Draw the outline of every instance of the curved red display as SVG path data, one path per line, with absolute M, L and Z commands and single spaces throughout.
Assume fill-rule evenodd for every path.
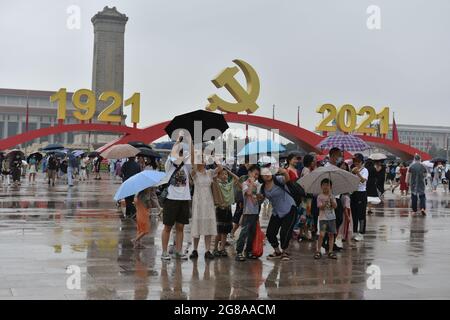
M 113 141 L 100 149 L 104 150 L 115 144 L 133 141 L 141 141 L 149 143 L 158 139 L 166 135 L 164 129 L 170 121 L 166 121 L 142 129 L 119 125 L 91 123 L 72 124 L 60 125 L 34 130 L 0 140 L 0 150 L 4 150 L 21 144 L 25 142 L 45 136 L 67 132 L 106 132 L 123 133 L 125 136 Z M 231 113 L 225 115 L 227 122 L 246 124 L 264 129 L 278 129 L 280 135 L 292 141 L 308 152 L 312 152 L 322 153 L 322 150 L 317 149 L 316 147 L 324 137 L 308 130 L 282 121 L 259 116 Z M 423 160 L 427 160 L 431 159 L 429 154 L 405 144 L 395 141 L 378 137 L 361 135 L 360 137 L 370 145 L 384 149 L 403 159 L 411 159 L 416 153 L 420 154 Z

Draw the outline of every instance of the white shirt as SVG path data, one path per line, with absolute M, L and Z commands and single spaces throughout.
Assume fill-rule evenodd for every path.
M 168 191 L 167 199 L 176 200 L 191 200 L 190 185 L 189 177 L 190 175 L 190 171 L 191 167 L 185 164 L 184 164 L 182 168 L 178 170 L 174 177 L 175 181 L 175 185 L 169 184 Z M 172 175 L 175 170 L 175 167 L 172 162 L 168 159 L 165 165 L 166 169 L 167 176 L 168 180 Z
M 337 166 L 329 162 L 328 162 L 326 163 L 325 163 L 324 167 L 333 167 L 338 168 Z M 340 195 L 334 195 L 336 199 L 340 199 Z
M 368 177 L 369 174 L 367 169 L 364 166 L 359 173 L 360 173 L 361 177 L 362 177 L 366 180 L 364 182 L 360 182 L 358 186 L 358 190 L 356 191 L 366 191 L 366 185 Z

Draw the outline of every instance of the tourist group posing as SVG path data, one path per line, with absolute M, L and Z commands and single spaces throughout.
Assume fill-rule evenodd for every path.
M 270 202 L 271 214 L 265 235 L 273 250 L 266 258 L 287 261 L 291 260 L 290 243 L 292 239 L 316 241 L 317 245 L 313 255 L 314 259 L 320 259 L 324 250 L 328 258 L 337 259 L 337 252 L 342 251 L 344 242 L 361 241 L 366 231 L 367 187 L 369 172 L 365 166 L 362 154 L 355 154 L 351 166 L 343 161 L 343 152 L 337 148 L 330 149 L 327 163 L 318 162 L 314 154 L 305 155 L 301 164 L 294 154 L 288 156 L 286 166 L 279 168 L 269 165 L 244 164 L 235 171 L 218 162 L 210 164 L 206 160 L 194 162 L 189 147 L 177 140 L 165 164 L 166 180 L 160 196 L 163 202 L 162 215 L 162 259 L 168 261 L 174 258 L 183 260 L 199 258 L 199 241 L 203 237 L 205 250 L 203 254 L 205 259 L 214 259 L 229 256 L 225 247 L 234 241 L 235 247 L 235 260 L 240 262 L 259 258 L 262 254 L 262 248 L 264 239 L 259 222 L 263 203 Z M 350 194 L 335 195 L 331 193 L 333 181 L 329 179 L 321 180 L 321 194 L 306 194 L 296 181 L 309 174 L 321 165 L 338 167 L 359 177 L 358 189 Z M 143 196 L 150 190 L 144 190 L 133 199 L 135 203 L 145 203 L 141 213 L 137 212 L 138 228 L 137 238 L 133 240 L 136 248 L 142 247 L 140 242 L 136 245 L 136 239 L 141 240 L 149 231 L 148 209 L 152 206 L 149 201 L 141 201 L 150 196 Z M 183 238 L 186 225 L 190 225 L 190 233 L 194 243 L 191 252 L 183 252 Z M 173 229 L 175 233 L 173 251 L 171 252 L 169 244 Z M 138 221 L 144 221 L 145 225 L 140 225 Z M 190 156 L 192 164 L 187 164 Z

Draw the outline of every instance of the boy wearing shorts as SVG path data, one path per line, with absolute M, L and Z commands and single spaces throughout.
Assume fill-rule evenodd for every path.
M 320 251 L 325 234 L 328 234 L 329 239 L 328 244 L 329 244 L 328 257 L 331 259 L 337 259 L 336 255 L 333 251 L 334 237 L 336 233 L 336 216 L 334 211 L 337 207 L 336 199 L 331 193 L 332 183 L 330 179 L 323 179 L 321 182 L 322 193 L 318 195 L 317 200 L 317 206 L 319 210 L 319 228 L 320 232 L 315 254 L 314 258 L 319 260 L 322 256 Z

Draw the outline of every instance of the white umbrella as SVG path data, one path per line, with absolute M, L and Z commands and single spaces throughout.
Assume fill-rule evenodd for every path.
M 107 159 L 120 159 L 124 158 L 133 157 L 140 153 L 140 150 L 128 144 L 117 144 L 104 151 L 100 154 L 103 157 Z
M 425 167 L 429 168 L 433 168 L 434 167 L 434 163 L 428 160 L 424 161 L 422 163 Z
M 269 156 L 265 155 L 265 156 L 260 157 L 258 161 L 259 163 L 266 164 L 274 164 L 278 163 L 277 159 L 275 157 L 271 156 Z
M 297 182 L 304 188 L 305 192 L 313 194 L 321 194 L 321 181 L 327 178 L 331 180 L 332 184 L 332 194 L 336 195 L 346 193 L 352 192 L 357 190 L 360 180 L 357 176 L 349 172 L 334 166 L 329 166 L 325 167 L 320 167 L 314 170 L 307 175 L 299 179 Z
M 379 161 L 379 160 L 383 160 L 387 159 L 387 156 L 385 154 L 381 153 L 373 153 L 375 154 L 371 154 L 368 158 L 372 160 Z

